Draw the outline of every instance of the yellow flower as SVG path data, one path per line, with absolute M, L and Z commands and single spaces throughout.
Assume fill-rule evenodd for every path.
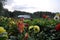
M 0 34 L 2 34 L 3 33 L 7 31 L 2 27 L 0 27 Z
M 38 33 L 40 31 L 40 27 L 36 25 L 34 26 L 30 26 L 29 28 L 30 32 L 32 30 L 35 32 L 33 33 Z
M 11 20 L 11 18 L 7 18 L 10 20 Z
M 34 26 L 29 26 L 29 30 L 33 29 Z
M 40 31 L 40 30 L 39 26 L 35 25 L 37 26 L 34 26 L 34 32 L 36 33 Z
M 10 24 L 15 24 L 15 22 L 14 21 L 10 21 Z

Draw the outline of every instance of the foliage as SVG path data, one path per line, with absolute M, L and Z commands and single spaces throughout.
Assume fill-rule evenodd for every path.
M 17 19 L 17 20 L 13 18 L 10 18 L 10 17 L 4 17 L 2 16 L 0 17 L 0 26 L 3 27 L 6 31 L 8 35 L 8 39 L 11 39 L 11 40 L 17 40 L 18 39 L 18 40 L 54 40 L 55 39 L 56 40 L 57 39 L 58 40 L 60 38 L 60 29 L 58 31 L 55 28 L 58 28 L 58 27 L 56 27 L 57 24 L 59 27 L 60 28 L 60 24 L 59 23 L 60 23 L 60 21 L 57 21 L 53 19 L 48 20 L 47 18 L 45 20 L 44 18 L 39 18 L 39 19 L 32 19 L 31 21 L 30 19 L 26 19 L 23 21 L 24 24 L 23 25 L 26 25 L 24 26 L 24 31 L 22 33 L 19 32 L 19 30 L 18 30 L 19 27 L 17 26 L 17 24 L 20 21 L 20 23 L 21 23 L 20 19 Z M 0 37 L 1 40 L 3 40 L 3 38 Z M 4 36 L 6 36 L 5 34 Z M 4 32 L 4 31 L 1 31 Z M 21 25 L 21 24 L 20 24 Z M 58 24 L 59 24 L 59 25 Z M 22 27 L 22 26 L 21 26 Z M 3 33 L 4 34 L 4 33 Z M 7 38 L 6 39 L 7 39 Z

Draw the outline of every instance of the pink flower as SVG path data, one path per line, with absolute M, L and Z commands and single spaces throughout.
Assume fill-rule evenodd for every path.
M 26 23 L 25 26 L 26 27 L 28 27 L 30 25 Z
M 24 39 L 24 40 L 28 40 L 29 35 L 30 34 L 26 33 Z

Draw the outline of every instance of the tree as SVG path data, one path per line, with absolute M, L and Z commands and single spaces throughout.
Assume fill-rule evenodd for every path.
M 3 6 L 1 2 L 0 3 L 0 12 L 3 8 Z
M 2 14 L 3 10 L 3 4 L 5 4 L 5 1 L 8 1 L 6 0 L 0 0 L 0 14 L 2 17 L 3 13 Z

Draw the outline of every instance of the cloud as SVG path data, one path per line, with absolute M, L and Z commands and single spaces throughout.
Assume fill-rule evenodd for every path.
M 29 12 L 40 11 L 48 11 L 55 12 L 57 12 L 55 11 L 60 12 L 60 3 L 59 5 L 60 1 L 60 0 L 12 0 L 14 1 L 10 0 L 6 2 L 8 3 L 3 7 L 9 9 L 10 11 L 15 10 L 25 11 Z
M 16 5 L 12 7 L 13 9 L 18 10 L 30 9 L 34 9 L 34 7 L 29 7 L 25 5 Z

